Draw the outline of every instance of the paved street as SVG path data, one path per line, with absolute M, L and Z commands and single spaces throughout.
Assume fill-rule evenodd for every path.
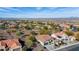
M 76 50 L 79 46 L 79 42 L 74 42 L 74 43 L 63 46 L 62 46 L 59 48 L 55 49 L 55 51 L 71 51 Z

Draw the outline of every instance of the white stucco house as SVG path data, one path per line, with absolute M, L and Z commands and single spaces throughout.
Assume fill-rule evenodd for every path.
M 69 36 L 69 40 L 72 42 L 76 40 L 77 39 L 73 36 Z
M 39 35 L 35 36 L 35 37 L 38 42 L 40 42 L 40 44 L 44 47 L 45 47 L 49 50 L 53 50 L 55 47 L 54 42 L 51 36 L 47 35 Z
M 50 36 L 53 37 L 57 40 L 63 41 L 65 43 L 71 42 L 76 40 L 77 39 L 73 36 L 69 36 L 67 35 L 63 32 L 57 32 L 59 33 L 55 33 Z
M 59 47 L 63 44 L 68 44 L 69 42 L 73 42 L 76 38 L 73 36 L 69 36 L 67 35 L 63 32 L 56 32 L 58 33 L 53 33 L 51 36 L 47 35 L 39 35 L 35 36 L 36 40 L 39 42 L 40 42 L 41 45 L 45 47 L 49 50 L 53 50 Z

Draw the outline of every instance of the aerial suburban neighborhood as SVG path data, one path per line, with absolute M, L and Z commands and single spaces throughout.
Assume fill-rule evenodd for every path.
M 79 12 L 78 14 L 79 10 L 79 7 L 0 7 L 0 51 L 76 51 L 78 50 L 79 52 Z
M 65 47 L 78 43 L 79 43 L 79 24 L 77 24 L 77 21 L 74 25 L 72 21 L 72 23 L 67 21 L 68 22 L 63 23 L 65 22 L 63 20 L 61 25 L 61 20 L 59 23 L 58 21 L 60 20 L 55 21 L 49 20 L 45 21 L 45 20 L 40 21 L 38 20 L 0 20 L 0 51 L 49 51 L 60 50 Z

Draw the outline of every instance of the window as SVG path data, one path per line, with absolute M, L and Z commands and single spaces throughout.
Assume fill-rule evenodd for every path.
M 56 36 L 59 38 L 61 38 L 61 36 Z
M 45 43 L 44 44 L 44 45 L 48 45 L 48 42 L 47 42 Z

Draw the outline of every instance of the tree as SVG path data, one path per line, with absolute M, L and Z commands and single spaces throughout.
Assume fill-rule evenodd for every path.
M 48 30 L 44 29 L 41 29 L 40 32 L 40 34 L 48 34 Z
M 34 43 L 36 42 L 35 36 L 30 36 L 29 39 L 30 40 Z
M 69 36 L 73 36 L 75 34 L 71 31 L 66 31 L 65 33 Z
M 28 25 L 25 27 L 27 30 L 30 30 L 34 28 L 30 25 L 32 24 Z
M 79 27 L 78 26 L 77 31 L 79 31 Z
M 18 35 L 19 36 L 23 34 L 22 32 L 18 31 L 17 30 L 16 35 Z
M 0 25 L 1 30 L 2 29 L 5 29 L 6 28 L 5 25 Z
M 79 41 L 79 33 L 78 31 L 75 35 L 76 40 Z
M 43 27 L 45 28 L 43 29 L 48 30 L 48 27 L 46 26 Z
M 32 35 L 37 35 L 37 33 L 33 31 L 32 32 L 31 31 Z
M 25 41 L 25 45 L 28 47 L 26 48 L 31 48 L 33 45 L 32 37 L 30 36 L 27 38 L 26 36 Z
M 12 32 L 16 32 L 16 29 L 13 29 Z
M 25 43 L 27 47 L 28 48 L 32 48 L 30 47 L 34 44 L 33 43 L 31 40 L 27 39 L 26 38 Z

